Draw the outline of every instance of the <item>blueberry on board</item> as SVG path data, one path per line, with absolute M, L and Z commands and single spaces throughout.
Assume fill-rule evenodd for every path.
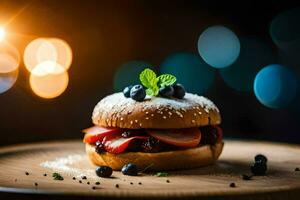
M 109 177 L 111 176 L 113 171 L 112 168 L 111 168 L 108 166 L 98 166 L 95 171 L 97 176 L 102 177 Z
M 130 97 L 134 100 L 139 101 L 143 101 L 146 95 L 146 92 L 142 85 L 135 85 L 131 88 L 130 93 Z
M 265 175 L 267 170 L 267 166 L 265 162 L 259 161 L 254 162 L 251 166 L 251 172 L 255 175 Z
M 177 84 L 173 85 L 174 92 L 173 96 L 176 98 L 181 99 L 184 97 L 186 92 L 184 87 L 182 87 L 184 86 L 180 84 Z
M 161 96 L 169 98 L 173 96 L 174 92 L 174 90 L 172 86 L 163 86 L 165 87 L 161 87 L 159 90 L 159 93 Z
M 137 176 L 138 174 L 138 169 L 136 165 L 131 163 L 129 163 L 125 165 L 121 168 L 123 169 L 121 170 L 124 175 L 133 176 Z
M 124 96 L 128 98 L 130 97 L 130 90 L 131 90 L 133 86 L 131 85 L 126 87 L 125 87 L 123 91 Z
M 267 161 L 267 157 L 261 154 L 257 154 L 259 155 L 256 155 L 254 159 L 255 159 L 255 162 L 260 161 L 266 163 L 267 163 L 268 159 Z

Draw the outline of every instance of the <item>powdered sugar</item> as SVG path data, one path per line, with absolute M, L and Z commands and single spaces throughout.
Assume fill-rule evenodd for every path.
M 155 108 L 158 110 L 168 108 L 172 110 L 178 111 L 186 111 L 186 109 L 191 109 L 199 107 L 199 106 L 203 108 L 207 111 L 212 110 L 218 110 L 214 103 L 205 97 L 196 95 L 197 94 L 186 93 L 184 99 L 153 97 L 147 96 L 143 102 L 138 102 L 130 98 L 126 98 L 122 93 L 116 93 L 106 97 L 99 102 L 94 111 L 93 115 L 98 115 L 100 110 L 103 112 L 110 112 L 114 110 L 120 111 L 121 110 L 129 107 L 135 105 L 142 104 L 145 111 L 148 108 Z
M 95 171 L 90 169 L 87 167 L 82 166 L 82 163 L 89 163 L 87 159 L 86 155 L 76 154 L 72 154 L 74 155 L 70 155 L 63 157 L 59 157 L 51 161 L 45 161 L 39 164 L 43 167 L 50 169 L 55 172 L 59 172 L 62 173 L 79 178 L 84 175 L 85 176 L 87 176 L 91 178 L 97 178 L 95 175 Z

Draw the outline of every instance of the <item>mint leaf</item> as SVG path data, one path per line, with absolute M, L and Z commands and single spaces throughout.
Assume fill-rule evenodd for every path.
M 154 86 L 156 87 L 146 89 L 146 94 L 149 96 L 157 96 L 159 92 L 159 90 L 158 86 Z
M 147 89 L 146 90 L 146 94 L 149 96 L 155 96 L 153 90 L 149 88 Z
M 164 74 L 160 75 L 158 78 L 157 76 L 158 84 L 161 87 L 173 85 L 176 81 L 177 80 L 176 77 L 170 74 Z
M 64 180 L 64 178 L 58 173 L 56 172 L 52 174 L 53 179 L 56 180 Z
M 156 86 L 157 86 L 157 82 L 156 75 L 154 71 L 148 68 L 144 69 L 140 74 L 139 77 L 142 84 L 147 88 L 152 88 Z
M 164 177 L 168 176 L 168 173 L 164 172 L 157 172 L 155 175 L 155 176 L 160 177 Z
M 146 68 L 141 72 L 139 77 L 142 84 L 144 86 L 148 89 L 146 89 L 146 94 L 150 96 L 157 96 L 159 92 L 159 88 L 157 84 L 158 80 L 156 75 L 154 71 L 148 68 Z

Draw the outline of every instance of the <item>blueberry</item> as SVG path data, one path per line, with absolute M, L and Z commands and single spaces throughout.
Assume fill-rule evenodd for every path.
M 138 169 L 136 165 L 131 163 L 129 163 L 125 165 L 121 168 L 123 169 L 121 170 L 124 175 L 135 176 L 139 175 L 138 174 Z
M 101 141 L 97 140 L 96 142 L 95 151 L 96 152 L 99 154 L 100 154 L 105 152 L 104 145 Z
M 176 84 L 174 85 L 173 86 L 174 90 L 174 94 L 173 95 L 175 98 L 182 99 L 185 95 L 186 92 L 184 87 L 182 87 L 184 86 L 180 84 Z
M 132 87 L 130 91 L 130 97 L 135 100 L 138 101 L 143 101 L 146 95 L 146 94 L 145 90 L 142 85 L 136 85 Z
M 262 155 L 263 154 L 259 154 L 255 156 L 255 162 L 260 161 L 264 163 L 267 163 L 267 159 L 266 156 Z
M 130 90 L 131 90 L 133 86 L 131 85 L 126 87 L 125 87 L 123 91 L 124 96 L 128 98 L 130 97 Z
M 265 162 L 259 161 L 254 162 L 251 166 L 251 172 L 255 175 L 265 175 L 267 170 L 267 166 Z
M 173 96 L 174 92 L 174 90 L 172 86 L 163 86 L 165 87 L 161 87 L 159 90 L 159 93 L 161 96 L 169 98 Z
M 109 177 L 111 176 L 113 171 L 111 170 L 113 169 L 107 166 L 100 166 L 98 167 L 97 167 L 95 171 L 97 176 L 102 177 Z

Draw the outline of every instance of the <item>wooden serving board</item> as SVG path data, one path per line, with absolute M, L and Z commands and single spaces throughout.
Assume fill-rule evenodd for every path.
M 176 171 L 168 172 L 168 177 L 159 177 L 153 176 L 153 173 L 144 173 L 138 177 L 125 176 L 118 172 L 113 172 L 113 178 L 99 178 L 94 173 L 94 166 L 90 165 L 85 155 L 84 146 L 80 141 L 64 141 L 60 142 L 53 142 L 11 146 L 0 148 L 0 190 L 2 194 L 13 193 L 41 194 L 54 195 L 62 195 L 66 198 L 71 194 L 73 199 L 79 196 L 84 197 L 103 197 L 103 199 L 118 197 L 142 198 L 183 198 L 220 199 L 280 199 L 285 198 L 294 199 L 298 199 L 300 192 L 300 171 L 295 171 L 295 167 L 300 167 L 300 146 L 275 143 L 269 143 L 253 141 L 225 141 L 224 150 L 218 162 L 214 165 L 192 170 Z M 241 174 L 250 174 L 250 164 L 258 153 L 265 154 L 268 158 L 268 172 L 266 176 L 256 176 L 247 181 L 241 178 Z M 53 172 L 59 172 L 64 177 L 64 181 L 53 180 L 52 175 Z M 88 180 L 82 180 L 81 175 L 86 175 Z M 236 187 L 228 187 L 231 182 L 235 183 Z M 101 185 L 94 185 L 98 180 Z M 77 180 L 72 180 L 74 176 Z M 83 183 L 78 183 L 80 179 Z M 92 189 L 93 185 L 97 188 Z M 29 175 L 24 174 L 27 171 Z M 118 189 L 115 184 L 119 185 Z M 46 172 L 47 176 L 43 176 Z

